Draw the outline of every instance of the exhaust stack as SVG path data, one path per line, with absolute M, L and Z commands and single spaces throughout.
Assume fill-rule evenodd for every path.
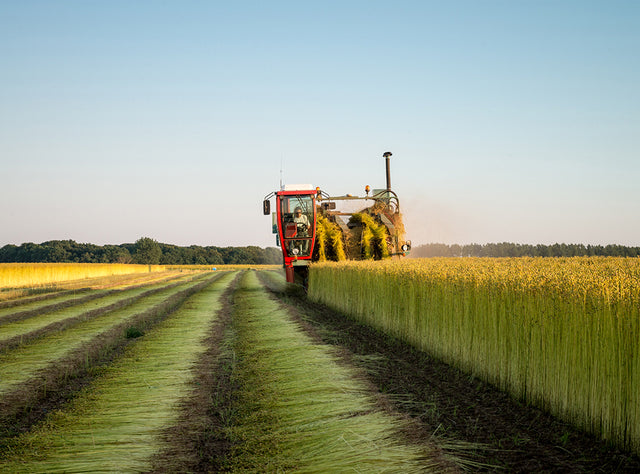
M 384 156 L 386 160 L 386 180 L 387 190 L 389 191 L 391 190 L 390 171 L 390 156 L 392 156 L 392 152 L 386 152 L 383 154 L 383 158 Z

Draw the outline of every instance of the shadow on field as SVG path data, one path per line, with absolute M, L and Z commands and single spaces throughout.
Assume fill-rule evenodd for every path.
M 334 345 L 341 349 L 347 362 L 363 369 L 380 392 L 389 396 L 394 409 L 415 419 L 425 438 L 435 433 L 439 439 L 464 442 L 480 446 L 475 453 L 463 453 L 465 458 L 471 461 L 473 471 L 532 472 L 640 472 L 640 457 L 619 450 L 533 407 L 522 404 L 496 388 L 385 335 L 351 320 L 347 317 L 324 306 L 310 302 L 303 293 L 287 290 L 266 278 L 262 279 L 273 295 L 284 304 L 307 331 L 325 343 Z

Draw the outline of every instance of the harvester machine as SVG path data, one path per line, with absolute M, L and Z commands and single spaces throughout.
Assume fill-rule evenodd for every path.
M 309 264 L 314 261 L 379 259 L 406 256 L 411 248 L 411 242 L 406 240 L 398 198 L 390 184 L 390 151 L 383 154 L 386 161 L 387 188 L 371 190 L 367 184 L 364 197 L 349 194 L 342 196 L 332 196 L 310 184 L 281 186 L 281 190 L 268 194 L 263 200 L 263 214 L 272 216 L 272 231 L 276 236 L 276 243 L 282 249 L 287 282 L 307 286 Z M 275 198 L 275 212 L 271 212 L 271 198 Z

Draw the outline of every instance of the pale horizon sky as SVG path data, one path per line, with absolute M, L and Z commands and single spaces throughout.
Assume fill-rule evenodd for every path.
M 279 187 L 281 165 L 285 183 L 311 183 L 332 194 L 362 194 L 365 185 L 385 187 L 383 152 L 391 150 L 392 186 L 399 196 L 409 239 L 415 244 L 510 242 L 536 244 L 566 243 L 640 245 L 640 2 L 575 0 L 341 1 L 308 2 L 278 1 L 88 1 L 0 0 L 0 245 L 68 239 L 99 245 L 129 243 L 143 236 L 174 245 L 275 246 L 270 218 L 262 215 L 262 198 Z

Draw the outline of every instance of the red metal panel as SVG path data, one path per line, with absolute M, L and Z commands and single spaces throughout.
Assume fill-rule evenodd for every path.
M 276 194 L 276 206 L 278 230 L 279 237 L 283 253 L 284 265 L 286 272 L 286 277 L 288 282 L 293 282 L 294 271 L 293 266 L 293 261 L 307 261 L 311 262 L 315 243 L 317 216 L 317 212 L 315 198 L 317 191 L 315 190 L 301 191 L 278 191 Z M 294 195 L 308 196 L 312 197 L 313 219 L 311 227 L 312 230 L 311 235 L 309 256 L 290 256 L 287 254 L 285 237 L 290 239 L 291 235 L 283 229 L 282 222 L 282 215 L 283 211 L 282 206 L 281 196 L 296 196 Z

